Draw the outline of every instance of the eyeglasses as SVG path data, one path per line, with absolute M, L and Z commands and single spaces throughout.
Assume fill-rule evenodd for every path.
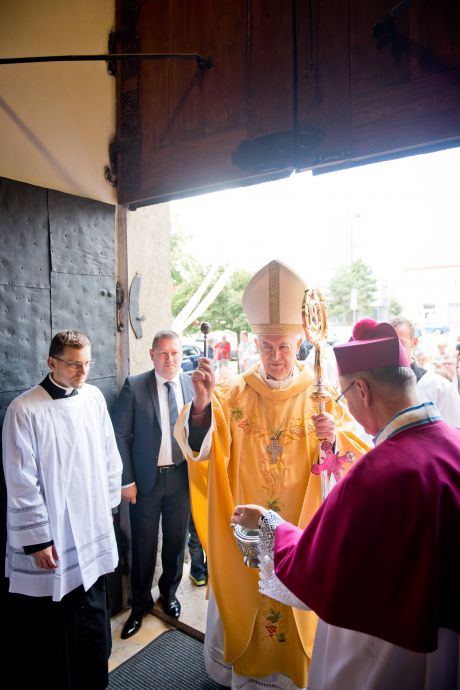
M 356 382 L 356 379 L 355 379 L 347 386 L 346 387 L 335 400 L 335 403 L 338 403 L 341 399 L 341 398 L 345 396 L 346 394 L 352 387 Z
M 56 356 L 53 356 L 53 358 L 63 363 L 67 366 L 72 369 L 77 370 L 88 368 L 88 369 L 96 364 L 95 360 L 91 360 L 87 362 L 69 362 L 60 358 Z

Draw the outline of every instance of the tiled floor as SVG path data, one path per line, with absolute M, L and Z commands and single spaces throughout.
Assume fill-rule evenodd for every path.
M 129 613 L 128 609 L 113 617 L 111 622 L 112 632 L 112 652 L 109 664 L 109 670 L 113 669 L 139 651 L 163 632 L 171 628 L 167 618 L 158 606 L 154 606 L 159 616 L 149 614 L 145 616 L 142 627 L 137 634 L 126 640 L 121 640 L 120 635 L 124 623 Z M 173 623 L 178 627 L 203 639 L 205 630 L 207 608 L 206 587 L 195 587 L 189 578 L 189 564 L 184 563 L 184 574 L 177 595 L 182 607 L 181 615 L 178 621 Z M 156 585 L 152 591 L 155 603 L 159 596 L 158 587 Z

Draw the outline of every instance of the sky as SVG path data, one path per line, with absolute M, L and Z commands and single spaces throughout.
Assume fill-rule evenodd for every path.
M 187 248 L 203 265 L 233 262 L 235 267 L 254 272 L 274 258 L 282 261 L 298 272 L 308 284 L 324 288 L 339 267 L 361 257 L 372 269 L 378 279 L 387 281 L 393 286 L 392 295 L 398 297 L 398 285 L 404 268 L 427 266 L 460 264 L 460 220 L 459 216 L 460 182 L 460 147 L 439 152 L 409 157 L 316 176 L 309 172 L 296 174 L 284 180 L 203 195 L 171 202 L 173 229 L 178 229 L 192 236 Z

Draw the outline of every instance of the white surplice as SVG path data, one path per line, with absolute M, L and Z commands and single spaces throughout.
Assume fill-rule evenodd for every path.
M 460 426 L 460 396 L 450 381 L 435 372 L 427 371 L 419 380 L 416 385 L 416 392 L 420 402 L 433 402 L 438 409 L 443 420 L 447 423 L 454 426 Z
M 86 384 L 73 397 L 53 400 L 43 387 L 38 385 L 16 398 L 7 409 L 3 430 L 3 461 L 8 494 L 8 544 L 6 562 L 6 575 L 10 581 L 10 592 L 36 596 L 50 596 L 58 602 L 69 592 L 82 584 L 87 591 L 100 576 L 113 571 L 118 563 L 118 555 L 113 526 L 112 509 L 120 503 L 120 492 L 122 464 L 104 397 L 97 387 Z M 24 554 L 23 547 L 50 542 L 54 542 L 59 560 L 56 570 L 43 570 L 36 565 L 33 556 Z

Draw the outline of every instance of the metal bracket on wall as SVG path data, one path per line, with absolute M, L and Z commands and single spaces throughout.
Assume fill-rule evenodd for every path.
M 139 314 L 139 298 L 141 282 L 141 275 L 137 272 L 132 281 L 130 289 L 129 300 L 129 313 L 131 326 L 135 334 L 136 338 L 141 339 L 143 334 L 141 322 L 147 317 Z
M 323 130 L 308 123 L 303 123 L 294 130 L 284 130 L 258 136 L 241 141 L 237 149 L 233 152 L 232 157 L 233 164 L 244 170 L 253 173 L 261 173 L 291 167 L 296 168 L 309 163 L 313 151 L 325 139 Z
M 0 65 L 5 64 L 20 64 L 50 62 L 67 62 L 90 61 L 106 61 L 110 67 L 109 73 L 113 74 L 113 69 L 112 65 L 116 62 L 121 61 L 127 62 L 132 61 L 136 62 L 145 60 L 152 61 L 177 60 L 183 61 L 192 60 L 196 61 L 198 70 L 202 72 L 211 68 L 213 64 L 211 57 L 205 57 L 196 53 L 123 53 L 121 54 L 112 53 L 108 54 L 67 55 L 49 56 L 39 56 L 8 58 L 0 58 Z
M 122 310 L 125 300 L 125 296 L 123 286 L 122 288 L 121 284 L 119 280 L 116 285 L 116 294 L 117 316 L 117 331 L 120 333 L 124 333 L 125 327 L 123 320 L 123 314 Z
M 43 56 L 8 58 L 0 58 L 0 65 L 21 64 L 51 62 L 106 61 L 108 73 L 112 76 L 116 76 L 116 66 L 118 62 L 124 62 L 139 63 L 139 61 L 163 61 L 167 60 L 180 61 L 196 61 L 198 72 L 201 76 L 214 65 L 211 57 L 205 57 L 197 53 L 140 53 L 136 52 L 116 53 L 115 48 L 118 39 L 122 36 L 123 32 L 111 32 L 109 39 L 109 54 L 103 54 Z M 106 181 L 114 187 L 117 187 L 117 162 L 118 146 L 116 142 L 112 142 L 109 147 L 109 164 L 104 167 L 104 174 Z

